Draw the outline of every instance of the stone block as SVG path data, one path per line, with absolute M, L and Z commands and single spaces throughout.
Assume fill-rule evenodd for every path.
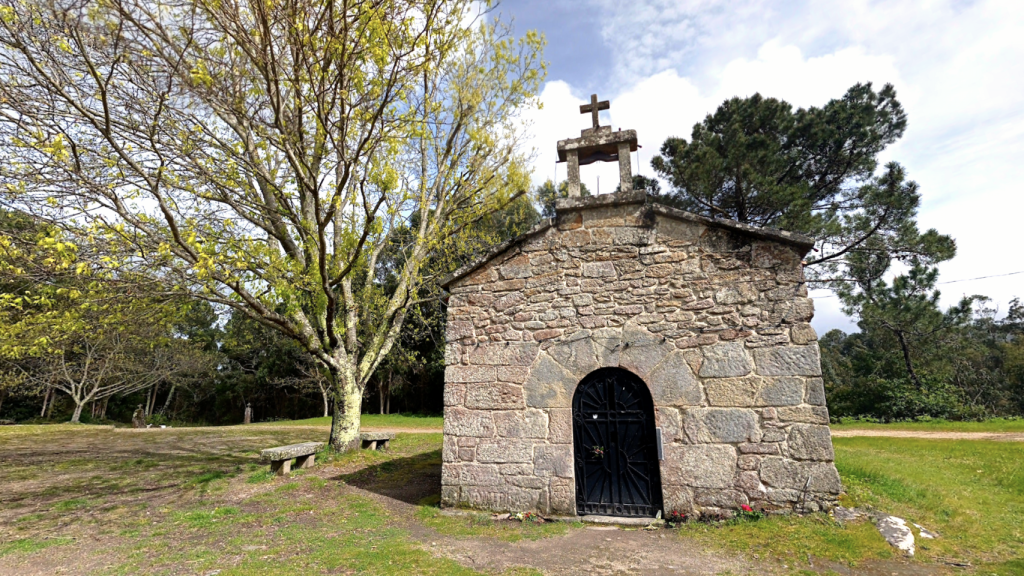
M 750 454 L 743 454 L 738 457 L 737 462 L 737 466 L 740 470 L 749 471 L 755 471 L 759 470 L 762 457 L 760 455 Z
M 804 393 L 804 380 L 797 377 L 776 377 L 763 380 L 755 402 L 756 406 L 793 406 L 803 403 Z
M 541 444 L 534 447 L 534 475 L 541 477 L 555 477 L 570 478 L 574 477 L 573 460 L 573 446 L 565 444 L 559 445 L 549 445 Z
M 783 321 L 789 323 L 807 323 L 813 318 L 814 312 L 814 307 L 813 300 L 809 298 L 793 298 L 791 307 L 784 316 Z
M 573 480 L 569 478 L 550 478 L 550 483 L 549 492 L 550 496 L 549 501 L 550 507 L 549 512 L 567 515 L 576 515 L 575 490 L 575 485 Z
M 534 476 L 510 476 L 505 479 L 509 485 L 525 488 L 546 490 L 548 483 L 546 478 L 541 478 Z
M 683 486 L 663 486 L 663 498 L 664 514 L 676 511 L 686 514 L 693 512 L 695 510 L 693 489 Z
M 506 486 L 497 487 L 483 487 L 471 486 L 462 488 L 462 502 L 475 508 L 497 511 L 537 511 L 541 502 L 541 490 Z
M 466 384 L 448 383 L 444 385 L 444 406 L 462 406 L 465 402 L 466 388 Z
M 532 367 L 529 377 L 524 385 L 526 404 L 531 407 L 544 408 L 570 408 L 572 397 L 579 380 L 570 374 L 545 352 L 540 354 L 538 359 Z
M 702 489 L 698 489 L 694 491 L 694 501 L 697 506 L 735 509 L 750 502 L 747 497 L 742 491 L 730 489 L 724 490 L 718 489 L 714 490 Z
M 681 350 L 673 350 L 667 354 L 661 362 L 653 369 L 649 373 L 645 380 L 650 388 L 655 405 L 682 406 L 689 406 L 700 405 L 704 399 L 699 382 L 694 376 L 687 361 L 685 352 Z
M 823 380 L 822 378 L 811 378 L 806 381 L 805 397 L 804 402 L 807 404 L 817 406 L 824 406 L 826 401 Z
M 661 338 L 646 331 L 642 333 L 649 335 L 644 340 L 625 338 L 618 355 L 618 366 L 629 371 L 646 381 L 650 373 L 669 353 L 675 350 L 675 346 L 667 342 L 660 342 Z M 629 342 L 634 343 L 627 346 Z
M 496 410 L 511 410 L 525 408 L 526 405 L 522 386 L 513 384 L 497 382 L 491 382 L 472 385 L 467 386 L 465 406 L 471 409 Z
M 471 349 L 468 355 L 468 361 L 470 365 L 511 366 L 530 366 L 535 360 L 539 352 L 539 345 L 531 342 L 518 342 L 512 343 L 507 342 L 503 343 L 484 344 Z
M 752 410 L 737 408 L 691 408 L 684 411 L 683 416 L 683 425 L 687 441 L 692 444 L 759 442 L 761 434 L 757 416 Z
M 549 443 L 556 444 L 573 444 L 572 413 L 572 409 L 550 409 L 548 412 L 549 426 L 547 439 Z
M 460 502 L 460 487 L 453 485 L 451 486 L 441 486 L 441 505 L 447 508 L 456 507 Z
M 732 487 L 737 458 L 735 448 L 729 445 L 717 444 L 683 445 L 676 444 L 664 446 L 666 459 L 662 462 L 662 481 L 664 486 L 686 486 L 702 488 L 728 488 Z
M 600 262 L 585 262 L 582 267 L 582 272 L 584 277 L 616 277 L 616 270 L 613 263 L 609 261 L 602 261 Z
M 789 432 L 788 439 L 789 457 L 799 460 L 833 461 L 835 456 L 829 427 L 824 425 L 794 424 Z
M 532 269 L 529 258 L 526 254 L 521 254 L 506 261 L 498 267 L 498 271 L 503 279 L 509 279 L 524 278 L 532 276 Z
M 807 323 L 799 323 L 793 325 L 790 329 L 790 336 L 793 343 L 803 345 L 817 340 L 817 336 L 815 331 L 811 325 Z
M 458 453 L 458 460 L 461 462 L 473 462 L 475 459 L 475 448 L 459 448 Z
M 737 448 L 741 454 L 777 455 L 781 454 L 781 449 L 779 445 L 775 443 L 763 442 L 757 442 L 755 443 L 745 443 L 739 444 Z
M 468 486 L 496 486 L 501 484 L 501 478 L 498 473 L 498 466 L 491 464 L 486 465 L 482 464 L 465 463 L 457 465 L 458 477 L 458 481 L 461 485 Z
M 456 365 L 446 367 L 445 372 L 445 383 L 469 383 L 492 382 L 496 381 L 496 376 L 494 367 L 488 366 L 467 366 Z
M 521 292 L 514 292 L 496 299 L 491 305 L 492 309 L 498 312 L 503 312 L 516 305 L 525 301 L 525 295 Z
M 775 456 L 768 456 L 761 463 L 760 475 L 762 482 L 769 487 L 795 490 L 799 492 L 821 492 L 833 494 L 838 494 L 842 488 L 840 479 L 834 465 L 830 462 L 798 462 L 793 460 Z
M 674 442 L 681 437 L 682 427 L 680 414 L 678 409 L 674 408 L 656 405 L 655 408 L 657 425 L 662 428 L 662 438 L 664 444 L 669 444 Z
M 532 474 L 533 469 L 533 465 L 530 461 L 525 463 L 504 463 L 498 465 L 499 474 L 503 476 L 523 476 Z
M 453 342 L 464 338 L 473 337 L 475 334 L 475 329 L 472 321 L 464 320 L 453 320 L 446 323 L 446 342 Z
M 494 436 L 495 429 L 490 412 L 473 410 L 457 407 L 445 407 L 444 412 L 444 419 L 443 424 L 445 437 L 451 435 L 456 437 L 469 436 L 480 438 L 489 438 Z
M 788 346 L 769 348 L 762 348 L 754 350 L 754 361 L 758 374 L 769 376 L 821 376 L 821 370 L 819 353 L 817 343 L 804 346 Z
M 779 420 L 783 422 L 797 422 L 827 425 L 829 422 L 828 410 L 823 406 L 797 406 L 793 407 L 779 407 L 777 410 Z
M 442 448 L 442 463 L 453 463 L 459 461 L 457 441 L 456 437 L 452 436 L 446 435 L 443 437 Z
M 727 306 L 750 303 L 756 301 L 758 293 L 751 284 L 742 283 L 734 285 L 721 287 L 715 294 L 715 300 L 717 304 Z
M 720 378 L 744 376 L 750 373 L 753 367 L 751 360 L 741 342 L 724 342 L 709 346 L 705 346 L 702 350 L 704 358 L 699 375 L 703 377 Z
M 747 377 L 743 378 L 717 378 L 704 380 L 704 386 L 708 399 L 708 403 L 712 406 L 729 406 L 746 407 L 755 406 L 755 401 L 761 385 L 761 379 L 756 377 Z
M 599 367 L 593 341 L 591 339 L 589 330 L 579 331 L 580 336 L 573 335 L 570 341 L 552 346 L 546 351 L 548 355 L 570 374 L 578 380 L 582 378 Z
M 483 463 L 502 463 L 531 462 L 533 458 L 533 442 L 529 440 L 499 438 L 482 441 L 477 445 L 477 461 Z
M 492 415 L 498 437 L 515 438 L 531 438 L 542 439 L 548 436 L 548 416 L 543 411 L 536 409 L 527 409 L 512 411 L 496 411 Z

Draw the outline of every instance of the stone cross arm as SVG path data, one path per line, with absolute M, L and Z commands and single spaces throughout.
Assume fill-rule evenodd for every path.
M 592 124 L 593 128 L 599 128 L 599 110 L 606 110 L 610 108 L 610 104 L 607 100 L 599 102 L 596 94 L 592 94 L 590 104 L 580 105 L 580 113 L 583 114 L 590 112 L 592 116 Z

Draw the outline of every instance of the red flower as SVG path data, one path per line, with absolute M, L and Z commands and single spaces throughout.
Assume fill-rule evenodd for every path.
M 747 505 L 741 505 L 741 509 L 746 512 L 751 512 L 753 511 L 751 507 Z

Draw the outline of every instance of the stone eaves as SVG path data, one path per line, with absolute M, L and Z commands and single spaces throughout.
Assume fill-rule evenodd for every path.
M 643 191 L 632 191 L 586 197 L 580 197 L 557 199 L 555 205 L 556 219 L 544 219 L 528 232 L 497 245 L 469 263 L 461 267 L 442 279 L 440 285 L 445 288 L 467 276 L 498 256 L 527 239 L 542 233 L 554 225 L 559 214 L 592 208 L 636 204 L 648 204 L 653 213 L 669 218 L 683 221 L 698 222 L 708 226 L 733 230 L 752 236 L 793 246 L 801 250 L 804 254 L 812 248 L 815 242 L 813 238 L 802 234 L 779 230 L 761 228 L 726 219 L 710 218 L 664 205 L 655 201 Z

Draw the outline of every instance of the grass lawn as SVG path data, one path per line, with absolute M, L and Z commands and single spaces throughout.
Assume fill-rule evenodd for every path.
M 1024 457 L 1019 443 L 862 437 L 835 439 L 837 465 L 848 492 L 844 505 L 876 508 L 918 523 L 940 534 L 937 540 L 919 540 L 916 559 L 900 560 L 868 521 L 840 525 L 826 515 L 788 516 L 710 525 L 691 523 L 674 532 L 594 532 L 576 525 L 555 522 L 537 525 L 491 521 L 487 515 L 449 516 L 438 510 L 441 434 L 399 434 L 389 452 L 360 451 L 337 456 L 320 454 L 317 467 L 278 479 L 254 461 L 260 448 L 310 439 L 310 429 L 232 428 L 205 432 L 166 430 L 139 433 L 89 427 L 39 426 L 30 431 L 0 427 L 0 574 L 48 574 L 60 571 L 85 574 L 272 574 L 540 574 L 535 568 L 516 567 L 535 559 L 529 547 L 551 542 L 546 553 L 569 555 L 573 569 L 590 564 L 580 554 L 598 554 L 602 545 L 579 546 L 582 537 L 598 535 L 600 544 L 619 538 L 643 538 L 685 550 L 707 550 L 721 558 L 737 559 L 748 573 L 803 574 L 859 573 L 897 574 L 950 573 L 948 563 L 969 563 L 971 568 L 957 573 L 1006 576 L 1024 574 Z M 476 562 L 504 554 L 514 564 L 491 570 Z M 459 554 L 471 548 L 476 561 Z
M 942 565 L 953 562 L 980 566 L 979 574 L 1024 575 L 1024 487 L 1024 452 L 1018 442 L 958 441 L 869 437 L 835 438 L 836 463 L 847 492 L 842 501 L 846 507 L 871 507 L 922 525 L 940 535 L 937 540 L 916 539 L 917 555 L 914 562 Z M 724 526 L 685 525 L 681 532 L 684 537 L 696 537 L 738 550 L 746 550 L 784 563 L 806 563 L 807 555 L 848 565 L 893 557 L 893 550 L 882 540 L 869 522 L 854 523 L 842 527 L 823 514 L 803 517 L 772 517 L 756 522 L 735 521 Z
M 440 416 L 429 416 L 394 414 L 383 415 L 375 414 L 362 414 L 361 419 L 361 427 L 387 427 L 413 429 L 442 429 L 444 419 Z M 276 426 L 299 425 L 307 426 L 314 425 L 331 426 L 331 417 L 320 417 L 298 420 L 276 421 L 257 424 L 255 425 L 271 425 Z
M 1006 419 L 1002 417 L 988 420 L 976 422 L 963 422 L 934 419 L 923 421 L 915 421 L 888 423 L 878 423 L 844 418 L 841 422 L 832 424 L 831 428 L 838 430 L 869 429 L 910 431 L 961 432 L 1024 432 L 1024 418 Z

